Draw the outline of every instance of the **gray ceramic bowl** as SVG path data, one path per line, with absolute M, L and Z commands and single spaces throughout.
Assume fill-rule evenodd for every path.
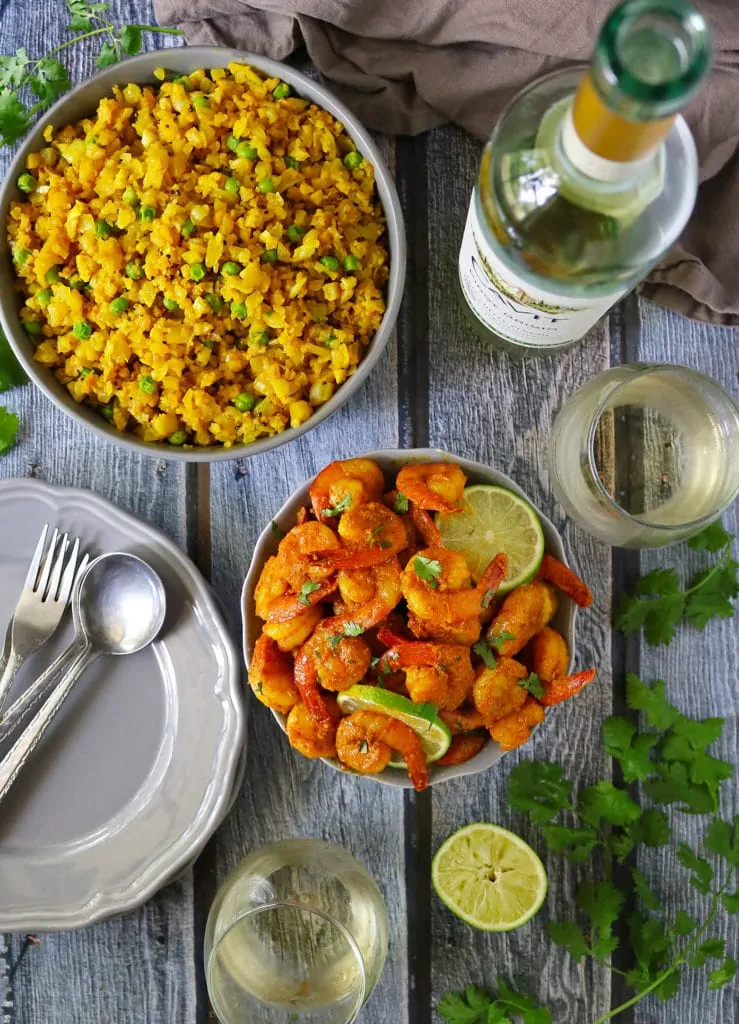
M 352 457 L 365 457 L 373 460 L 380 466 L 389 482 L 402 466 L 413 462 L 444 461 L 458 464 L 467 475 L 469 484 L 488 484 L 506 487 L 527 500 L 536 509 L 541 521 L 547 551 L 562 561 L 566 561 L 563 544 L 555 527 L 536 507 L 518 485 L 507 476 L 485 465 L 435 449 L 412 449 L 407 451 L 395 450 L 379 450 Z M 262 532 L 255 546 L 251 563 L 242 591 L 243 648 L 246 665 L 250 666 L 251 654 L 262 627 L 262 620 L 257 617 L 254 608 L 254 591 L 266 560 L 276 552 L 278 542 L 271 522 Z M 497 744 L 490 740 L 475 757 L 461 766 L 431 767 L 429 783 L 433 784 L 482 771 L 497 763 L 503 755 Z M 570 653 L 569 673 L 574 662 L 576 605 L 562 593 L 557 612 L 552 624 L 565 637 Z M 309 489 L 312 479 L 296 489 L 272 520 L 285 533 L 294 525 L 297 512 L 301 507 L 310 505 Z M 365 777 L 384 784 L 402 788 L 413 788 L 405 770 L 388 768 L 382 773 Z M 346 771 L 335 759 L 324 759 L 325 763 L 337 770 Z M 272 712 L 280 727 L 285 731 L 285 716 Z
M 338 409 L 362 384 L 379 359 L 388 342 L 398 314 L 404 286 L 406 253 L 403 218 L 393 178 L 370 136 L 354 115 L 323 86 L 284 64 L 242 51 L 220 47 L 200 46 L 160 50 L 133 57 L 96 74 L 58 101 L 38 124 L 20 148 L 0 189 L 0 231 L 5 238 L 5 226 L 10 202 L 21 197 L 15 181 L 25 169 L 26 156 L 44 146 L 43 129 L 50 123 L 60 128 L 92 114 L 101 98 L 111 95 L 113 86 L 130 83 L 157 84 L 153 72 L 160 67 L 183 74 L 202 68 L 222 67 L 233 61 L 249 63 L 269 77 L 277 76 L 291 85 L 296 93 L 325 109 L 341 121 L 360 152 L 374 165 L 378 193 L 384 210 L 390 253 L 390 274 L 387 289 L 387 308 L 380 326 L 355 374 L 339 387 L 330 400 L 318 409 L 303 425 L 246 446 L 181 449 L 164 444 L 148 444 L 107 424 L 94 410 L 78 404 L 51 372 L 33 360 L 33 344 L 20 325 L 18 296 L 14 287 L 15 277 L 8 247 L 0 246 L 0 324 L 29 377 L 54 404 L 97 435 L 135 451 L 170 460 L 197 462 L 228 460 L 256 455 L 291 441 L 314 427 Z

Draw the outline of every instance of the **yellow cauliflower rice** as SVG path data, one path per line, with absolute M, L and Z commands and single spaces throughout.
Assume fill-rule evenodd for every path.
M 36 344 L 35 360 L 51 368 L 76 401 L 96 407 L 114 425 L 147 441 L 201 446 L 246 444 L 303 423 L 356 369 L 383 318 L 388 267 L 384 222 L 370 162 L 362 158 L 339 121 L 312 103 L 291 95 L 290 86 L 276 78 L 265 79 L 249 66 L 233 63 L 226 69 L 200 70 L 170 81 L 158 70 L 158 88 L 130 84 L 100 102 L 94 117 L 56 131 L 49 125 L 44 135 L 49 146 L 28 157 L 27 170 L 17 181 L 28 198 L 12 203 L 6 231 L 25 300 L 20 319 Z

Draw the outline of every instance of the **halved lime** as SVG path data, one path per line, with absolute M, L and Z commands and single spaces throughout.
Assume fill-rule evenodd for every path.
M 487 931 L 507 931 L 515 929 L 527 922 L 542 906 L 547 890 L 547 877 L 542 862 L 534 851 L 520 837 L 495 824 L 477 823 L 462 828 L 447 839 L 437 851 L 432 864 L 432 880 L 436 893 L 454 914 L 475 928 Z
M 356 711 L 365 710 L 378 712 L 399 720 L 409 727 L 418 735 L 428 763 L 432 763 L 442 757 L 448 751 L 452 738 L 450 730 L 438 716 L 435 705 L 425 704 L 416 704 L 409 699 L 380 687 L 358 684 L 339 694 L 337 699 L 341 710 L 346 716 Z M 405 767 L 405 761 L 394 761 L 390 763 L 394 767 Z
M 506 552 L 509 562 L 508 574 L 498 592 L 502 595 L 534 577 L 544 553 L 544 536 L 538 516 L 526 501 L 506 488 L 490 485 L 473 485 L 465 488 L 463 510 L 457 513 L 436 513 L 436 524 L 440 531 L 443 545 L 464 555 L 474 580 L 478 580 L 486 567 L 498 552 Z

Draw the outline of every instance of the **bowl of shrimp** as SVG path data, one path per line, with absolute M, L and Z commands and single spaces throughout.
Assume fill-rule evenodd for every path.
M 592 668 L 573 673 L 576 610 L 593 602 L 589 589 L 567 565 L 562 541 L 555 527 L 509 477 L 489 467 L 436 449 L 378 450 L 359 457 L 333 462 L 295 491 L 258 538 L 242 593 L 244 654 L 252 692 L 271 712 L 293 748 L 304 756 L 387 785 L 416 789 L 487 769 L 509 751 L 524 744 L 550 708 L 580 692 L 596 675 Z M 511 589 L 505 585 L 508 563 L 506 552 L 498 552 L 475 580 L 462 553 L 444 548 L 435 513 L 453 514 L 463 508 L 466 485 L 483 484 L 506 488 L 526 501 L 540 519 L 545 553 L 533 578 Z M 430 756 L 427 732 L 443 739 L 442 748 Z

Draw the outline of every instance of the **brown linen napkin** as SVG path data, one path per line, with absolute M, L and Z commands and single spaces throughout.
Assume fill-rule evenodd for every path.
M 451 120 L 481 139 L 487 138 L 504 105 L 521 86 L 535 77 L 575 61 L 588 60 L 597 32 L 615 0 L 249 0 L 153 0 L 159 23 L 180 25 L 188 43 L 211 43 L 236 47 L 283 60 L 304 43 L 315 66 L 370 129 L 400 134 L 416 134 Z M 702 186 L 694 215 L 680 240 L 640 288 L 644 296 L 686 315 L 717 324 L 739 325 L 739 10 L 739 0 L 695 0 L 713 28 L 716 52 L 715 69 L 701 95 L 691 104 L 687 115 L 700 152 Z

